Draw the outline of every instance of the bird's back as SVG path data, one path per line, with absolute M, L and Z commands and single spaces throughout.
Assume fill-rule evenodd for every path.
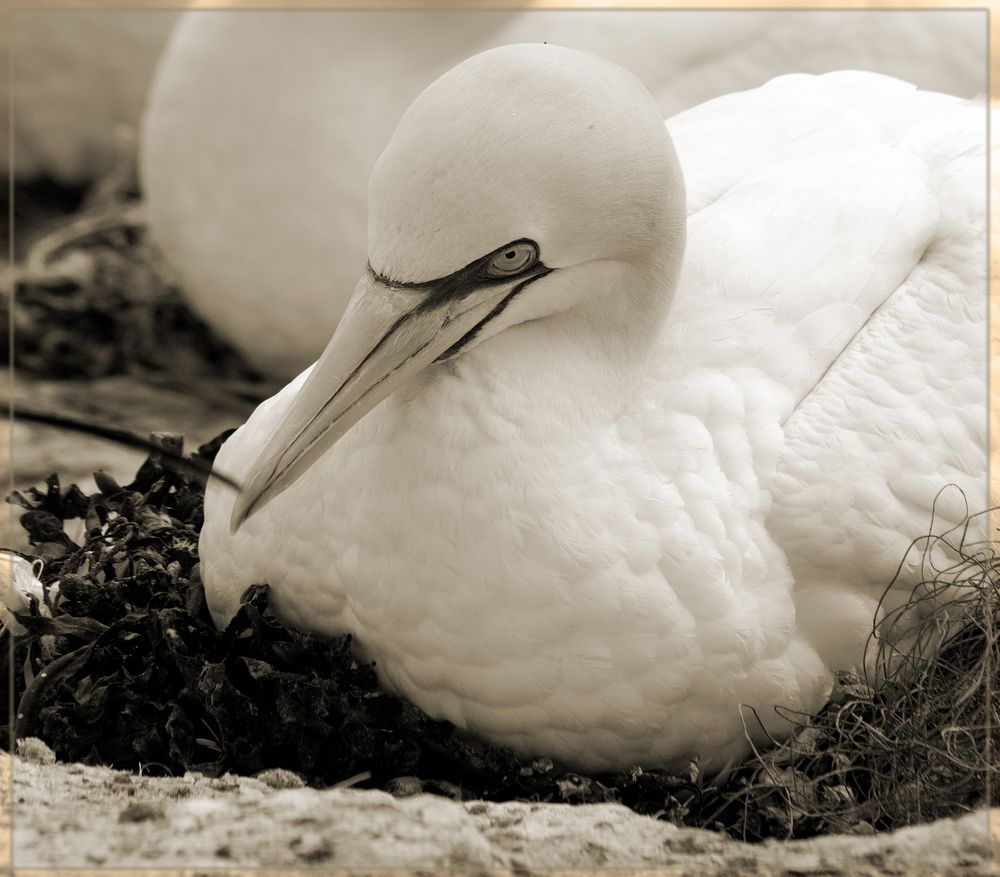
M 756 90 L 711 101 L 668 122 L 688 181 L 690 241 L 687 262 L 664 350 L 678 350 L 663 367 L 679 374 L 699 367 L 720 372 L 744 390 L 745 422 L 759 422 L 754 449 L 755 472 L 772 495 L 766 526 L 786 554 L 796 582 L 797 620 L 833 667 L 857 661 L 878 602 L 912 540 L 929 531 L 933 509 L 936 533 L 946 531 L 986 506 L 985 105 L 931 93 L 873 74 L 849 73 L 784 77 Z M 906 600 L 919 573 L 917 552 L 901 578 L 897 601 Z M 967 538 L 982 539 L 980 517 Z

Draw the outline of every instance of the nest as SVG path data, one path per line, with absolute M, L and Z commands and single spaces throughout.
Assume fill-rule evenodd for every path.
M 755 756 L 743 780 L 741 835 L 751 838 L 769 834 L 800 838 L 822 833 L 888 830 L 967 812 L 979 806 L 1000 804 L 1000 698 L 994 697 L 1000 660 L 1000 559 L 992 543 L 967 544 L 968 520 L 948 534 L 929 534 L 913 542 L 907 555 L 918 554 L 924 577 L 904 604 L 887 613 L 875 624 L 866 651 L 866 670 L 862 675 L 842 674 L 827 706 L 817 716 L 798 716 L 798 730 L 790 738 Z M 935 562 L 941 555 L 953 558 L 947 566 Z
M 12 359 L 20 373 L 38 377 L 76 379 L 128 374 L 165 374 L 190 381 L 206 377 L 235 383 L 260 381 L 260 377 L 231 346 L 218 338 L 185 304 L 175 277 L 147 236 L 141 199 L 128 178 L 100 197 L 91 196 L 80 212 L 56 225 L 32 244 L 12 280 L 15 307 L 10 307 L 6 283 L 0 291 L 0 352 L 10 360 L 10 324 L 17 340 Z
M 204 475 L 174 461 L 181 445 L 161 438 L 165 451 L 151 454 L 130 484 L 122 486 L 98 472 L 99 491 L 89 496 L 51 476 L 44 487 L 10 497 L 26 509 L 21 519 L 43 567 L 46 602 L 16 616 L 26 631 L 11 650 L 17 718 L 1 735 L 42 738 L 62 759 L 164 775 L 242 773 L 281 767 L 295 772 L 315 787 L 356 784 L 402 795 L 425 791 L 462 799 L 580 803 L 619 802 L 638 812 L 686 825 L 715 829 L 745 840 L 887 830 L 1000 802 L 1000 712 L 990 690 L 999 663 L 997 629 L 1000 618 L 1000 560 L 989 546 L 949 545 L 956 563 L 931 572 L 910 603 L 879 622 L 893 634 L 872 639 L 871 675 L 842 677 L 828 706 L 816 716 L 801 716 L 793 736 L 753 755 L 721 780 L 704 777 L 694 762 L 685 776 L 639 769 L 592 777 L 559 769 L 546 759 L 523 761 L 510 751 L 475 741 L 379 689 L 373 666 L 355 661 L 349 637 L 330 639 L 286 628 L 270 610 L 266 582 L 250 588 L 225 632 L 214 628 L 198 576 L 197 540 L 202 521 Z M 191 455 L 203 464 L 211 461 L 225 435 Z

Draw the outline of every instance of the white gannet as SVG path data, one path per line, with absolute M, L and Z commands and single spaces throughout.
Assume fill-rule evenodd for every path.
M 985 90 L 985 18 L 976 12 L 936 11 L 470 10 L 201 11 L 185 12 L 159 65 L 146 110 L 142 142 L 142 181 L 150 232 L 179 277 L 189 302 L 207 322 L 265 374 L 290 379 L 322 352 L 345 307 L 366 252 L 365 215 L 368 177 L 400 115 L 426 84 L 469 55 L 498 45 L 544 41 L 599 54 L 626 67 L 648 87 L 665 117 L 727 92 L 762 84 L 783 72 L 819 73 L 847 67 L 891 74 L 930 88 L 970 96 Z
M 36 4 L 11 10 L 5 18 L 5 74 L 0 81 L 0 167 L 5 178 L 11 170 L 19 181 L 49 178 L 67 186 L 89 185 L 135 155 L 136 135 L 148 87 L 160 54 L 180 13 L 173 10 L 56 8 Z
M 934 497 L 946 482 L 962 487 L 973 510 L 985 506 L 984 107 L 874 74 L 781 77 L 759 89 L 718 99 L 664 123 L 640 81 L 610 61 L 575 50 L 537 44 L 505 46 L 473 56 L 431 84 L 407 110 L 373 171 L 369 189 L 368 264 L 339 326 L 317 363 L 260 406 L 222 448 L 215 465 L 244 484 L 243 493 L 209 484 L 200 549 L 208 605 L 219 626 L 231 617 L 246 586 L 269 582 L 276 611 L 288 623 L 328 635 L 350 632 L 385 684 L 436 717 L 528 755 L 544 755 L 589 771 L 635 765 L 719 769 L 748 750 L 746 734 L 766 738 L 744 707 L 754 707 L 770 734 L 788 733 L 774 706 L 816 712 L 828 698 L 834 669 L 859 664 L 880 596 L 911 540 L 926 532 Z M 944 495 L 937 519 L 958 522 L 965 508 Z

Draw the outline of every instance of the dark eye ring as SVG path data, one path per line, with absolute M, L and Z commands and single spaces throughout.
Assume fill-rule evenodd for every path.
M 523 241 L 508 245 L 495 253 L 490 260 L 487 267 L 487 277 L 502 277 L 515 275 L 534 264 L 538 258 L 538 250 L 534 243 Z

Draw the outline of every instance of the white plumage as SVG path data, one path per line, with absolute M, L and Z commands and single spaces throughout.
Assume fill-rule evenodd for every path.
M 292 624 L 330 634 L 351 632 L 384 681 L 429 713 L 503 744 L 591 770 L 633 765 L 680 767 L 695 756 L 713 770 L 746 753 L 743 706 L 754 706 L 772 735 L 788 731 L 774 705 L 812 713 L 826 701 L 835 669 L 859 664 L 880 596 L 911 540 L 926 532 L 935 495 L 946 482 L 958 484 L 973 510 L 985 507 L 985 108 L 868 73 L 782 77 L 755 91 L 720 98 L 669 120 L 667 137 L 649 95 L 630 74 L 596 56 L 552 46 L 522 45 L 477 54 L 431 85 L 408 111 L 375 169 L 370 188 L 370 268 L 321 361 L 261 406 L 222 449 L 216 465 L 249 485 L 244 497 L 210 485 L 201 548 L 203 575 L 213 616 L 224 624 L 249 584 L 269 582 L 278 613 Z M 488 266 L 529 253 L 535 242 L 539 258 L 511 278 L 414 288 L 494 253 Z M 936 511 L 944 524 L 962 519 L 964 506 L 946 503 Z

